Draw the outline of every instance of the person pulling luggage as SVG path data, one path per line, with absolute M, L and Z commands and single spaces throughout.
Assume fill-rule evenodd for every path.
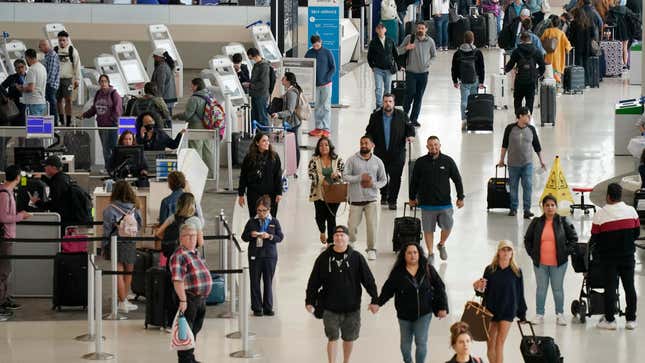
M 466 111 L 469 94 L 477 94 L 479 88 L 484 88 L 485 72 L 485 68 L 483 55 L 481 51 L 474 46 L 474 33 L 468 30 L 464 35 L 464 42 L 453 55 L 451 71 L 453 86 L 460 90 L 461 98 L 461 110 L 462 130 L 466 130 Z
M 531 36 L 528 32 L 523 32 L 520 37 L 520 44 L 516 49 L 512 51 L 509 61 L 504 68 L 504 72 L 507 73 L 516 68 L 516 72 L 513 95 L 514 101 L 514 108 L 516 115 L 522 106 L 522 101 L 525 100 L 525 105 L 531 114 L 533 113 L 533 107 L 536 88 L 538 78 L 543 76 L 546 68 L 543 56 L 532 43 Z

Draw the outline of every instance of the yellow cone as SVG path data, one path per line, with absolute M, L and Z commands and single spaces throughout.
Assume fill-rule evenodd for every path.
M 556 156 L 553 166 L 551 170 L 544 190 L 540 198 L 540 202 L 545 196 L 550 194 L 556 197 L 559 203 L 562 201 L 568 200 L 572 205 L 574 202 L 572 195 L 565 177 L 560 164 L 559 156 Z

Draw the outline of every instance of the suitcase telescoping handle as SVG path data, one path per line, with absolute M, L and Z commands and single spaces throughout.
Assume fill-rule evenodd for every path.
M 537 337 L 536 336 L 533 326 L 533 323 L 529 321 L 520 321 L 518 320 L 517 322 L 520 333 L 522 337 L 523 338 L 527 336 L 526 334 L 525 336 L 523 329 L 522 330 L 522 325 L 529 325 L 532 335 L 533 338 Z
M 504 178 L 507 178 L 507 172 L 508 170 L 506 165 L 502 166 L 496 165 L 495 170 L 495 178 L 498 178 L 498 169 L 500 168 L 504 168 Z
M 413 217 L 416 218 L 417 216 L 417 207 L 414 207 L 409 204 L 409 202 L 405 202 L 404 204 L 403 217 L 407 216 L 406 215 L 406 207 L 409 207 L 412 212 Z

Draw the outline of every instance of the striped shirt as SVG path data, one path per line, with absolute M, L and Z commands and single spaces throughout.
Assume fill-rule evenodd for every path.
M 200 257 L 197 250 L 188 250 L 182 246 L 176 250 L 174 254 L 170 258 L 169 264 L 173 281 L 184 281 L 184 289 L 188 292 L 198 296 L 206 297 L 210 293 L 212 286 L 212 279 L 209 270 L 206 265 L 205 260 Z
M 58 89 L 60 84 L 60 65 L 59 58 L 56 52 L 52 48 L 45 56 L 43 60 L 43 65 L 45 66 L 47 73 L 47 86 L 48 86 L 54 89 Z

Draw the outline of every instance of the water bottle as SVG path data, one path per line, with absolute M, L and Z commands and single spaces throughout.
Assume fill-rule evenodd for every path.
M 187 340 L 188 336 L 188 332 L 187 332 L 189 328 L 187 321 L 183 313 L 180 313 L 178 320 L 178 336 L 181 341 Z
M 114 182 L 112 179 L 108 179 L 104 181 L 104 191 L 107 193 L 111 193 L 113 189 L 113 186 Z

